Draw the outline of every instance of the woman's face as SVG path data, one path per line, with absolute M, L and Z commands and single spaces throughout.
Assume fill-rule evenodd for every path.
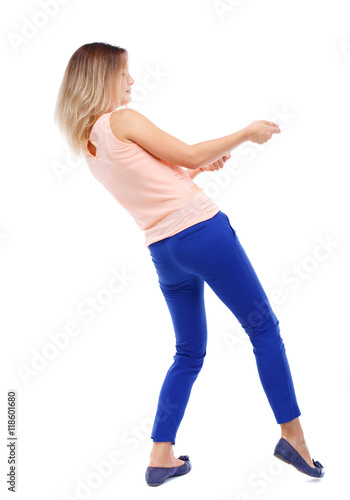
M 122 92 L 121 106 L 128 104 L 131 100 L 131 86 L 134 82 L 133 78 L 130 76 L 129 71 L 129 67 L 127 66 L 125 70 L 122 71 L 121 79 L 121 94 Z

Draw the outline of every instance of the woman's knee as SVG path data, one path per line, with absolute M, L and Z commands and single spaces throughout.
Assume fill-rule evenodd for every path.
M 270 332 L 275 330 L 279 334 L 279 321 L 277 318 L 268 301 L 261 301 L 254 310 L 250 312 L 248 316 L 245 320 L 241 321 L 242 326 L 246 332 L 251 338 L 257 335 Z
M 174 357 L 174 360 L 184 365 L 188 368 L 191 368 L 192 370 L 196 370 L 200 371 L 203 366 L 205 357 L 206 355 L 206 351 L 202 352 L 186 353 L 187 354 L 177 352 Z

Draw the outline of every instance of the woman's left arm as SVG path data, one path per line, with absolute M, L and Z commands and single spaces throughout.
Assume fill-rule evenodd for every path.
M 212 171 L 217 170 L 223 167 L 224 163 L 232 156 L 229 154 L 227 155 L 226 155 L 220 159 L 208 165 L 194 169 L 191 169 L 187 168 L 183 171 L 192 179 L 193 179 L 200 173 L 206 171 Z M 160 158 L 159 159 L 160 161 L 165 164 L 169 166 L 176 165 L 174 164 L 166 161 Z
M 229 154 L 214 162 L 206 166 L 200 167 L 202 168 L 190 169 L 186 169 L 185 171 L 189 176 L 192 179 L 198 175 L 200 173 L 206 171 L 210 171 L 217 170 L 223 167 L 224 163 L 232 156 Z

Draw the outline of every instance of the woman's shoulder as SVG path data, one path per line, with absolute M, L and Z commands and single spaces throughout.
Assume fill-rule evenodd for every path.
M 127 137 L 127 131 L 136 124 L 143 115 L 135 110 L 128 108 L 123 108 L 113 111 L 110 115 L 110 127 L 115 137 L 123 142 L 133 144 L 134 142 Z
M 121 108 L 111 112 L 110 117 L 110 122 L 116 123 L 120 123 L 128 121 L 130 122 L 135 121 L 141 120 L 145 118 L 146 117 L 134 109 L 128 108 Z

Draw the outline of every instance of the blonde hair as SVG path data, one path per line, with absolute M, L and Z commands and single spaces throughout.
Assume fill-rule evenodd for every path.
M 126 49 L 105 43 L 94 42 L 82 46 L 74 52 L 67 65 L 59 91 L 54 114 L 54 120 L 58 125 L 61 132 L 65 137 L 75 157 L 79 157 L 86 152 L 88 140 L 92 127 L 99 116 L 120 107 L 122 98 L 121 91 L 122 80 L 121 75 L 128 65 L 128 53 Z

